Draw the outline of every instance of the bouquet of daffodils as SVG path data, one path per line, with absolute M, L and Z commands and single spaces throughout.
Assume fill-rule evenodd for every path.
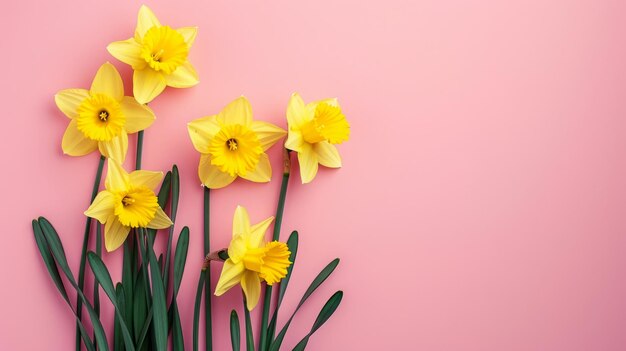
M 176 217 L 179 203 L 179 174 L 176 164 L 166 173 L 141 169 L 144 132 L 155 120 L 155 112 L 146 105 L 161 94 L 166 87 L 187 88 L 199 84 L 198 75 L 187 57 L 197 33 L 197 27 L 174 28 L 162 24 L 148 7 L 141 6 L 135 32 L 130 39 L 113 42 L 107 47 L 110 55 L 133 68 L 133 96 L 124 96 L 122 78 L 112 63 L 104 63 L 98 70 L 89 89 L 65 89 L 55 95 L 56 105 L 70 120 L 62 140 L 63 153 L 72 156 L 82 156 L 98 151 L 100 155 L 89 206 L 84 213 L 86 219 L 80 263 L 77 277 L 70 269 L 60 237 L 49 220 L 41 216 L 32 222 L 35 240 L 40 254 L 54 284 L 76 319 L 76 350 L 108 350 L 111 344 L 115 350 L 167 350 L 170 343 L 173 350 L 185 350 L 179 306 L 190 301 L 179 301 L 178 296 L 187 259 L 190 230 L 186 227 L 181 228 L 174 247 Z M 199 350 L 200 336 L 204 335 L 206 350 L 212 350 L 211 293 L 220 296 L 238 286 L 242 290 L 246 350 L 279 350 L 293 318 L 298 310 L 337 267 L 339 259 L 332 260 L 314 279 L 288 320 L 279 323 L 278 315 L 296 259 L 299 240 L 298 232 L 292 231 L 285 242 L 281 240 L 281 225 L 290 175 L 292 154 L 297 154 L 302 184 L 309 183 L 315 178 L 319 166 L 341 168 L 341 159 L 335 145 L 349 140 L 350 127 L 336 99 L 326 99 L 306 104 L 298 94 L 293 94 L 287 107 L 288 132 L 270 123 L 254 120 L 250 103 L 245 97 L 236 98 L 217 114 L 188 122 L 189 135 L 194 147 L 200 154 L 198 173 L 204 191 L 204 261 L 195 257 L 193 265 L 199 275 L 193 322 L 193 350 Z M 215 249 L 210 246 L 209 224 L 210 191 L 227 187 L 238 178 L 253 182 L 269 182 L 272 178 L 272 168 L 266 150 L 285 138 L 281 188 L 275 216 L 253 224 L 245 208 L 237 207 L 234 214 L 231 240 L 228 247 Z M 330 318 L 340 304 L 343 293 L 337 290 L 326 302 L 312 326 L 293 350 L 304 350 L 310 337 Z M 103 260 L 102 243 L 107 251 L 123 250 L 121 282 L 114 282 Z M 100 288 L 105 293 L 115 312 L 113 327 L 105 328 L 100 319 Z M 234 309 L 230 316 L 230 339 L 233 350 L 240 350 L 242 341 L 239 314 Z M 135 170 L 129 172 L 123 166 L 128 150 L 129 134 L 136 134 Z M 215 291 L 211 291 L 210 264 L 220 264 L 222 268 Z M 167 235 L 167 246 L 161 254 L 154 249 L 155 237 Z M 94 274 L 93 297 L 85 294 L 85 274 Z M 260 322 L 252 323 L 249 313 L 260 304 L 262 310 Z M 76 291 L 76 302 L 69 298 L 68 289 Z M 201 314 L 205 319 L 204 333 L 199 330 Z M 105 162 L 107 166 L 103 188 L 101 184 Z M 273 223 L 271 238 L 266 235 Z M 204 298 L 204 313 L 200 310 Z

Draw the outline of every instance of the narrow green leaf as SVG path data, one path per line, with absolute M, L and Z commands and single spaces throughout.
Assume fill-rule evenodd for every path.
M 125 295 L 124 300 L 127 302 L 125 308 L 124 316 L 126 324 L 129 325 L 133 325 L 134 293 L 135 278 L 132 270 L 133 264 L 132 262 L 135 261 L 134 252 L 135 252 L 130 246 L 133 241 L 132 239 L 133 235 L 131 233 L 125 242 L 124 241 L 123 252 L 122 280 L 123 290 Z M 135 340 L 137 339 L 137 334 L 133 333 Z
M 88 350 L 95 351 L 95 347 L 79 317 L 71 304 L 61 277 L 53 257 L 51 253 L 47 242 L 43 235 L 41 228 L 37 220 L 33 220 L 32 225 L 36 243 L 47 269 L 55 285 L 59 291 L 64 301 L 66 302 L 76 319 L 79 330 L 80 336 L 84 342 Z
M 317 317 L 310 331 L 296 346 L 292 351 L 304 351 L 309 339 L 332 315 L 336 310 L 341 302 L 343 295 L 343 291 L 338 291 L 334 294 L 333 294 L 323 307 Z
M 87 256 L 89 264 L 95 277 L 96 278 L 115 308 L 116 313 L 119 319 L 125 346 L 128 351 L 134 351 L 135 349 L 132 337 L 124 320 L 123 319 L 122 311 L 118 303 L 115 289 L 110 275 L 104 263 L 99 256 L 92 252 L 89 252 Z
M 114 316 L 114 350 L 119 351 L 124 350 L 124 344 L 119 317 L 116 313 Z M 126 294 L 124 290 L 124 287 L 122 283 L 117 283 L 116 288 L 116 294 L 117 300 L 119 305 L 122 310 L 127 310 L 126 298 Z
M 69 267 L 61 241 L 56 231 L 48 220 L 40 216 L 38 222 L 52 254 L 56 262 L 63 272 L 70 283 L 76 291 L 78 296 L 86 307 L 96 335 L 96 344 L 101 351 L 108 351 L 108 345 L 105 333 L 101 323 L 94 310 L 91 304 L 84 295 L 82 291 L 79 287 Z M 78 313 L 77 314 L 77 319 L 80 319 Z
M 240 326 L 238 316 L 234 308 L 231 312 L 230 321 L 230 328 L 231 340 L 232 350 L 235 351 L 239 351 L 240 349 Z
M 181 323 L 180 317 L 177 304 L 175 298 L 172 302 L 173 317 L 172 336 L 173 351 L 184 351 L 184 340 Z
M 177 212 L 179 199 L 179 191 L 180 189 L 178 167 L 174 164 L 171 173 L 171 193 L 170 218 L 175 224 Z M 162 272 L 164 285 L 167 289 L 169 283 L 170 267 L 172 248 L 173 237 L 174 233 L 174 225 L 172 225 L 168 231 L 168 241 L 166 250 L 165 261 L 165 265 Z
M 318 274 L 304 294 L 296 308 L 287 322 L 276 337 L 276 339 L 271 343 L 270 347 L 270 351 L 278 351 L 280 347 L 288 329 L 294 317 L 297 312 L 305 302 L 311 295 L 333 272 L 339 263 L 340 261 L 338 257 L 332 261 Z
M 172 172 L 168 171 L 165 176 L 162 182 L 159 192 L 157 196 L 158 200 L 158 203 L 161 208 L 165 208 L 166 205 L 169 198 L 170 191 L 171 185 Z
M 135 283 L 135 289 L 133 299 L 133 324 L 136 343 L 139 347 L 141 343 L 141 336 L 144 325 L 148 325 L 151 320 L 147 318 L 148 314 L 148 310 L 145 292 L 146 279 L 144 277 L 141 265 L 138 269 L 138 274 Z
M 174 279 L 173 290 L 174 294 L 173 299 L 175 299 L 179 290 L 186 262 L 188 252 L 189 240 L 189 228 L 185 226 L 180 233 L 179 238 L 177 242 L 174 260 Z
M 156 344 L 157 351 L 167 351 L 168 337 L 168 318 L 165 291 L 163 284 L 160 267 L 159 267 L 156 256 L 152 248 L 153 244 L 152 240 L 148 238 L 149 242 L 148 249 L 150 271 L 152 284 L 152 297 L 153 321 Z

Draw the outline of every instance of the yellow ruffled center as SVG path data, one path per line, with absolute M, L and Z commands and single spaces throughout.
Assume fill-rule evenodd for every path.
M 350 131 L 350 126 L 340 108 L 326 103 L 319 103 L 316 108 L 313 119 L 302 126 L 302 133 L 304 140 L 310 143 L 315 143 L 323 141 L 327 141 L 333 144 L 339 144 L 349 139 Z
M 145 186 L 131 187 L 125 190 L 114 192 L 115 198 L 115 204 L 114 213 L 118 218 L 122 225 L 134 228 L 141 227 L 146 227 L 155 217 L 158 206 L 158 199 L 154 192 L 149 188 Z
M 259 277 L 265 280 L 269 286 L 278 282 L 287 275 L 287 268 L 292 264 L 289 260 L 290 252 L 286 244 L 278 241 L 274 241 L 266 244 L 266 247 L 248 249 L 243 257 L 243 262 L 246 269 L 259 273 Z
M 109 141 L 120 134 L 124 127 L 126 120 L 118 101 L 106 94 L 92 93 L 89 97 L 83 100 L 77 109 L 77 127 L 88 139 L 99 141 Z
M 166 74 L 170 74 L 186 61 L 189 52 L 189 48 L 183 36 L 177 31 L 168 26 L 154 26 L 148 30 L 142 39 L 141 56 L 154 71 L 161 71 Z
M 221 129 L 212 139 L 209 146 L 209 152 L 212 156 L 211 163 L 217 167 L 223 172 L 232 176 L 239 175 L 244 175 L 256 169 L 263 151 L 262 147 L 257 135 L 248 127 L 238 124 L 232 124 L 228 125 L 224 124 Z

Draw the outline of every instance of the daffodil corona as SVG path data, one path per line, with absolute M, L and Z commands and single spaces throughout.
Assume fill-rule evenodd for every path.
M 238 176 L 254 182 L 268 182 L 271 178 L 271 166 L 267 154 L 264 152 L 286 134 L 284 130 L 270 123 L 252 120 L 252 112 L 250 104 L 244 96 L 235 100 L 225 107 L 219 114 L 194 120 L 188 124 L 188 130 L 193 144 L 197 151 L 201 153 L 199 168 L 199 176 L 203 184 L 210 188 L 222 188 L 233 182 Z
M 240 284 L 246 297 L 247 307 L 250 311 L 256 306 L 259 300 L 261 289 L 261 281 L 265 281 L 269 285 L 273 285 L 286 276 L 288 267 L 292 264 L 289 260 L 290 252 L 286 244 L 281 242 L 275 241 L 264 243 L 264 237 L 267 230 L 274 218 L 271 217 L 251 227 L 248 214 L 245 208 L 238 206 L 235 211 L 233 223 L 233 236 L 228 249 L 229 258 L 225 262 L 215 292 L 215 296 L 220 296 L 234 286 Z
M 317 173 L 319 164 L 332 168 L 340 168 L 342 164 L 340 156 L 335 146 L 349 139 L 350 133 L 350 127 L 336 99 L 328 99 L 306 104 L 298 94 L 294 93 L 291 98 L 287 110 L 287 116 L 289 128 L 288 137 L 285 144 L 286 148 L 297 152 L 300 169 L 302 183 L 308 183 L 313 180 Z
M 160 184 L 164 173 L 140 170 L 128 174 L 116 160 L 108 159 L 108 171 L 105 182 L 106 190 L 100 191 L 87 211 L 85 211 L 85 215 L 96 219 L 105 226 L 104 236 L 106 251 L 113 251 L 123 244 L 131 229 L 142 227 L 157 229 L 169 228 L 173 223 L 163 211 L 159 205 L 154 190 Z
M 102 155 L 123 162 L 126 155 L 128 144 L 128 138 L 127 133 L 134 133 L 149 127 L 155 119 L 154 113 L 149 108 L 138 103 L 133 97 L 125 96 L 122 80 L 118 72 L 113 65 L 107 62 L 100 67 L 92 83 L 90 90 L 82 89 L 65 89 L 55 95 L 55 102 L 59 109 L 71 120 L 62 139 L 62 148 L 65 153 L 72 156 L 82 156 L 98 149 Z
M 137 24 L 134 37 L 126 40 L 111 43 L 106 49 L 119 60 L 132 66 L 134 71 L 133 80 L 133 90 L 135 98 L 142 104 L 150 102 L 164 90 L 166 86 L 178 88 L 186 88 L 198 84 L 198 76 L 194 68 L 188 60 L 188 55 L 197 33 L 197 27 L 185 27 L 177 29 L 162 25 L 151 10 L 143 4 L 139 11 Z

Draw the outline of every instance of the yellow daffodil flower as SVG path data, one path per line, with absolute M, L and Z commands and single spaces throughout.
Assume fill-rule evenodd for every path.
M 160 207 L 154 191 L 163 178 L 163 173 L 143 170 L 138 170 L 128 174 L 117 161 L 109 158 L 107 175 L 105 181 L 106 190 L 100 191 L 84 215 L 97 219 L 100 223 L 105 224 L 104 236 L 105 248 L 110 252 L 121 246 L 124 242 L 132 228 L 146 227 L 153 229 L 160 229 L 169 228 L 173 223 Z
M 291 98 L 287 110 L 287 115 L 289 130 L 288 137 L 285 144 L 286 148 L 297 152 L 300 166 L 302 184 L 311 182 L 317 174 L 319 164 L 332 168 L 340 168 L 342 164 L 340 155 L 334 145 L 349 140 L 350 127 L 336 99 L 327 99 L 307 104 L 306 105 L 298 93 L 294 93 Z
M 194 120 L 188 124 L 188 130 L 193 144 L 196 150 L 201 153 L 199 168 L 199 176 L 203 184 L 210 188 L 222 188 L 233 182 L 238 176 L 254 182 L 270 182 L 272 172 L 269 159 L 265 151 L 286 134 L 284 130 L 270 123 L 252 120 L 252 110 L 250 104 L 246 98 L 242 96 L 227 105 L 219 114 Z
M 233 223 L 233 236 L 228 249 L 229 258 L 225 262 L 215 292 L 215 296 L 220 296 L 234 286 L 240 284 L 246 297 L 247 307 L 250 311 L 257 305 L 261 291 L 261 281 L 263 280 L 269 285 L 273 285 L 286 276 L 288 267 L 293 263 L 289 261 L 290 251 L 285 243 L 275 241 L 264 243 L 264 237 L 267 230 L 274 218 L 271 217 L 251 227 L 247 211 L 244 207 L 238 206 L 235 211 Z
M 92 83 L 90 90 L 82 89 L 65 89 L 55 95 L 55 102 L 59 109 L 71 120 L 62 139 L 62 148 L 65 154 L 73 156 L 82 156 L 98 149 L 104 156 L 116 159 L 120 162 L 124 161 L 128 146 L 128 138 L 127 133 L 134 133 L 147 128 L 153 123 L 155 116 L 151 109 L 138 103 L 133 97 L 125 96 L 122 80 L 118 72 L 113 65 L 107 62 L 100 67 Z
M 197 33 L 197 27 L 185 27 L 177 29 L 162 25 L 151 10 L 143 4 L 139 11 L 137 24 L 134 37 L 123 41 L 112 42 L 106 49 L 117 59 L 132 66 L 134 71 L 133 80 L 133 92 L 136 99 L 143 104 L 150 102 L 164 90 L 166 86 L 178 88 L 185 88 L 193 86 L 199 82 L 197 73 L 188 60 L 188 55 Z

